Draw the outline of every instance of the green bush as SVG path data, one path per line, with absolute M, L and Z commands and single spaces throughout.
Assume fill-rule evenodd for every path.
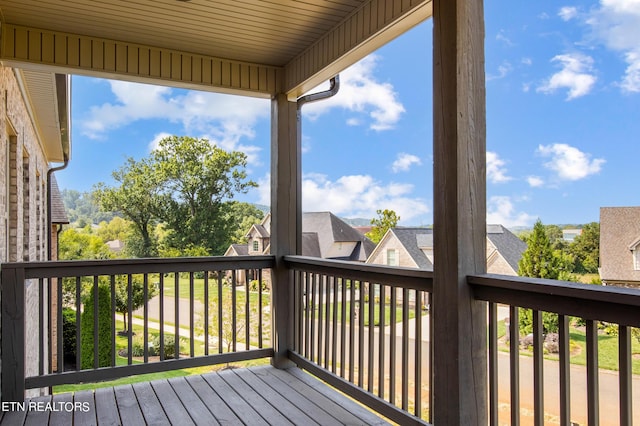
M 82 369 L 89 369 L 94 368 L 94 297 L 98 296 L 98 329 L 97 333 L 98 337 L 98 367 L 111 366 L 112 341 L 113 329 L 112 331 L 111 304 L 111 297 L 109 288 L 106 286 L 98 286 L 97 296 L 93 288 L 84 301 L 84 310 L 81 317 L 81 365 Z
M 175 348 L 175 336 L 171 335 L 164 335 L 164 359 L 172 359 L 176 357 Z M 153 350 L 155 355 L 160 355 L 160 336 L 158 335 L 153 338 L 152 342 Z
M 519 308 L 519 320 L 520 334 L 526 335 L 533 332 L 533 313 L 531 309 Z M 558 332 L 558 315 L 553 313 L 542 312 L 543 332 L 545 334 Z
M 251 292 L 255 292 L 259 290 L 259 280 L 252 280 L 249 287 Z M 263 280 L 262 283 L 262 291 L 269 291 L 269 286 L 267 282 L 268 281 Z
M 63 330 L 63 350 L 64 358 L 70 361 L 75 361 L 77 351 L 76 338 L 77 325 L 76 324 L 76 311 L 70 308 L 62 308 Z

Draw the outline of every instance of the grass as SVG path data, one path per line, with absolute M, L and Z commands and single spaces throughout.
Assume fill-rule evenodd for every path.
M 358 315 L 364 315 L 364 325 L 369 327 L 369 303 L 365 302 L 360 310 L 359 309 Z M 378 326 L 380 322 L 380 307 L 379 303 L 374 303 L 374 326 Z M 388 326 L 391 321 L 391 315 L 390 304 L 385 304 L 384 315 L 384 324 Z M 396 309 L 396 323 L 401 323 L 403 319 L 402 307 L 398 306 Z M 349 324 L 351 319 L 350 314 L 351 302 L 346 302 L 345 311 L 346 309 L 346 323 Z M 337 317 L 338 321 L 342 321 L 342 302 L 338 302 L 336 306 L 337 312 Z M 410 319 L 415 318 L 415 309 L 410 309 L 408 314 Z M 323 319 L 326 314 L 326 305 L 319 305 L 322 309 Z M 333 304 L 331 304 L 329 318 L 333 320 Z M 318 316 L 318 308 L 316 308 L 316 319 Z M 354 309 L 358 306 L 357 304 Z
M 619 371 L 618 358 L 618 340 L 617 336 L 600 333 L 598 336 L 598 364 L 599 368 L 608 370 Z M 570 363 L 578 365 L 586 365 L 586 359 L 587 349 L 585 332 L 579 328 L 574 327 L 570 327 L 570 345 L 572 354 L 570 357 Z M 633 374 L 640 375 L 640 358 L 632 359 L 632 370 Z M 636 339 L 632 337 L 632 345 L 631 350 L 632 354 L 640 354 L 640 342 Z M 506 334 L 506 327 L 503 320 L 498 322 L 498 337 L 501 338 Z M 558 354 L 545 353 L 545 359 L 558 360 L 559 358 Z M 531 356 L 533 351 L 530 349 L 521 349 L 519 354 Z M 505 351 L 509 350 L 508 345 L 501 345 L 500 350 Z

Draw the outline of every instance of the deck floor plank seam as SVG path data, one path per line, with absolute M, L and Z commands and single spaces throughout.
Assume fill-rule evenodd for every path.
M 73 424 L 85 426 L 97 426 L 97 411 L 94 391 L 88 390 L 75 392 L 73 395 L 73 402 L 88 405 L 88 410 L 84 411 L 84 409 L 74 411 L 73 416 Z
M 121 420 L 123 425 L 132 426 L 146 426 L 146 423 L 132 385 L 128 384 L 115 387 L 114 391 Z
M 188 383 L 184 377 L 178 377 L 169 379 L 169 383 L 172 387 L 176 394 L 190 414 L 195 424 L 200 425 L 220 425 L 217 420 L 204 404 L 198 395 Z
M 245 425 L 227 404 L 210 386 L 201 376 L 197 375 L 192 376 L 185 376 L 186 380 L 193 389 L 200 397 L 207 408 L 216 418 L 221 425 L 238 426 Z
M 236 390 L 246 402 L 256 409 L 256 410 L 269 424 L 281 426 L 293 424 L 273 406 L 271 402 L 264 397 L 256 392 L 231 370 L 219 372 L 219 375 L 223 380 L 227 382 L 229 386 Z
M 274 392 L 281 395 L 309 416 L 317 421 L 322 420 L 319 424 L 326 425 L 342 425 L 350 422 L 357 418 L 312 389 L 295 379 L 293 383 L 284 381 L 276 374 L 271 374 L 270 369 L 264 368 L 251 369 L 251 373 L 266 383 L 272 388 Z M 305 390 L 301 391 L 301 385 L 306 386 Z
M 180 400 L 167 380 L 163 379 L 164 380 L 153 381 L 151 384 L 162 406 L 164 411 L 168 418 L 171 424 L 178 425 L 195 425 L 188 411 Z
M 49 418 L 49 426 L 64 426 L 72 424 L 73 420 L 73 414 L 75 410 L 71 411 L 67 409 L 56 411 L 52 412 Z M 56 404 L 60 403 L 65 404 L 71 403 L 75 403 L 73 399 L 74 395 L 71 393 L 54 394 L 52 400 Z
M 51 411 L 47 410 L 33 409 L 27 407 L 26 417 L 24 423 L 25 426 L 40 426 L 48 424 Z M 53 398 L 49 395 L 31 398 L 29 401 L 29 404 L 42 404 L 51 403 Z
M 98 423 L 102 426 L 118 426 L 122 425 L 115 397 L 114 388 L 110 387 L 106 388 L 99 388 L 95 390 L 95 409 Z
M 333 389 L 319 380 L 298 368 L 289 368 L 286 372 L 322 394 L 339 406 L 343 407 L 346 411 L 357 417 L 360 421 L 372 426 L 383 425 L 389 425 L 389 423 L 353 400 Z
M 268 425 L 264 418 L 243 398 L 231 387 L 222 379 L 218 373 L 208 373 L 202 376 L 204 379 L 210 386 L 228 405 L 244 424 L 255 426 L 262 425 Z
M 258 376 L 250 372 L 250 369 L 239 369 L 232 371 L 259 395 L 268 396 L 267 399 L 277 410 L 294 424 L 299 425 L 324 425 L 329 426 L 329 422 L 326 421 L 328 416 L 326 412 L 315 412 L 316 416 L 309 416 L 303 409 L 303 401 L 299 401 L 301 404 L 297 406 L 288 399 L 284 397 L 285 392 L 278 392 L 272 387 Z M 292 392 L 292 389 L 288 389 L 287 392 Z
M 141 382 L 133 384 L 133 389 L 146 423 L 151 425 L 160 426 L 170 426 L 170 422 L 165 414 L 161 404 L 149 382 Z

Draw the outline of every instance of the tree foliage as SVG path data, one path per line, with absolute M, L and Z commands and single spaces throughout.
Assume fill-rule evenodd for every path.
M 127 332 L 128 322 L 128 317 L 127 313 L 129 308 L 129 281 L 127 276 L 120 275 L 115 277 L 115 311 L 122 314 L 124 323 L 123 330 Z M 145 284 L 143 279 L 137 275 L 131 275 L 131 304 L 132 312 L 143 306 L 145 302 L 144 291 Z M 149 300 L 157 294 L 157 286 L 151 283 L 147 283 L 147 300 Z
M 552 279 L 557 279 L 559 271 L 558 266 L 558 259 L 554 255 L 551 243 L 540 220 L 537 220 L 531 233 L 527 239 L 527 248 L 523 254 L 519 262 L 519 275 L 528 277 Z
M 399 222 L 400 218 L 395 211 L 387 209 L 382 210 L 380 209 L 376 211 L 378 217 L 371 220 L 371 224 L 373 227 L 370 232 L 365 235 L 376 244 L 380 241 L 388 230 L 397 226 L 398 221 Z
M 111 366 L 112 340 L 113 331 L 111 325 L 111 305 L 110 292 L 107 286 L 101 285 L 97 287 L 97 292 L 92 290 L 84 301 L 84 308 L 81 318 L 81 361 L 82 369 L 90 369 L 94 367 L 94 328 L 95 330 L 94 316 L 98 315 L 98 325 L 97 329 L 98 343 L 98 367 Z M 98 299 L 98 309 L 97 314 L 94 310 L 94 301 L 96 296 Z
M 584 273 L 597 273 L 599 264 L 599 251 L 600 229 L 599 223 L 594 222 L 586 224 L 582 227 L 582 233 L 575 238 L 573 242 L 569 245 L 568 250 L 576 259 L 575 272 Z

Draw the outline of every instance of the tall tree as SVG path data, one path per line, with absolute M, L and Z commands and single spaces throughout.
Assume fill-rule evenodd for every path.
M 582 229 L 582 233 L 576 237 L 569 247 L 569 252 L 576 257 L 576 272 L 594 273 L 598 271 L 599 263 L 599 249 L 600 227 L 598 222 L 594 222 L 583 225 Z
M 108 187 L 102 183 L 97 184 L 93 190 L 96 198 L 104 210 L 121 212 L 125 218 L 132 222 L 140 243 L 131 245 L 134 257 L 152 257 L 157 256 L 157 245 L 152 233 L 154 222 L 160 208 L 160 192 L 162 183 L 154 165 L 147 160 L 136 161 L 132 158 L 127 158 L 125 165 L 112 173 L 113 178 L 120 185 L 116 187 Z
M 371 220 L 373 227 L 370 232 L 366 234 L 367 237 L 377 244 L 383 237 L 388 230 L 397 226 L 398 221 L 399 222 L 400 218 L 395 211 L 387 209 L 382 210 L 380 209 L 376 211 L 378 217 Z
M 210 255 L 223 254 L 230 242 L 229 224 L 230 218 L 225 214 L 224 201 L 231 198 L 237 193 L 246 193 L 249 188 L 258 186 L 255 182 L 248 180 L 245 169 L 247 160 L 244 153 L 234 151 L 228 152 L 211 143 L 207 139 L 172 136 L 161 140 L 157 148 L 151 153 L 151 161 L 155 166 L 162 183 L 161 218 L 172 231 L 169 236 L 171 244 L 182 251 L 194 247 L 204 247 Z
M 264 212 L 254 205 L 249 203 L 244 202 L 230 201 L 225 204 L 230 221 L 233 225 L 231 242 L 235 244 L 246 244 L 247 242 L 246 234 L 252 225 L 261 223 L 265 216 Z
M 527 239 L 527 248 L 523 254 L 519 262 L 519 275 L 524 276 L 538 278 L 557 279 L 559 271 L 557 257 L 554 255 L 550 240 L 545 231 L 545 227 L 539 219 L 535 223 L 533 230 Z

